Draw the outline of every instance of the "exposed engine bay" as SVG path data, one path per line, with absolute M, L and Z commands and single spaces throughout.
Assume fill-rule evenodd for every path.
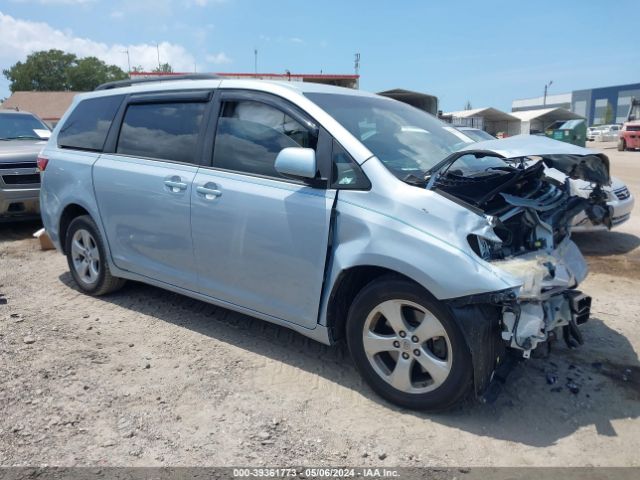
M 591 298 L 575 289 L 587 274 L 587 265 L 577 246 L 570 239 L 572 218 L 583 210 L 594 224 L 611 227 L 612 213 L 607 205 L 607 196 L 602 187 L 609 184 L 609 164 L 606 156 L 584 149 L 585 154 L 563 154 L 506 156 L 501 152 L 482 148 L 483 144 L 496 143 L 492 141 L 481 143 L 451 156 L 426 178 L 427 187 L 486 217 L 493 229 L 493 234 L 469 235 L 468 241 L 476 255 L 519 280 L 522 286 L 513 296 L 502 296 L 499 305 L 502 309 L 502 337 L 510 347 L 523 351 L 526 358 L 537 345 L 561 334 L 570 348 L 583 342 L 578 328 L 589 319 Z M 592 189 L 578 191 L 574 178 L 590 182 Z

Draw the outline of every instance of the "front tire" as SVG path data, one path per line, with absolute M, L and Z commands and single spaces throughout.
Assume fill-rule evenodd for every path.
M 406 408 L 435 411 L 450 409 L 466 397 L 472 386 L 472 359 L 463 334 L 448 310 L 425 290 L 413 282 L 394 276 L 386 276 L 366 286 L 355 298 L 348 315 L 346 330 L 346 337 L 353 360 L 358 370 L 373 390 L 388 401 Z
M 626 145 L 624 139 L 620 139 L 618 143 L 617 150 L 622 152 L 626 150 Z
M 98 229 L 91 217 L 87 215 L 76 217 L 70 224 L 65 239 L 65 249 L 70 272 L 76 284 L 83 292 L 96 296 L 104 295 L 119 289 L 124 285 L 125 280 L 112 275 L 106 260 L 106 253 L 103 242 Z

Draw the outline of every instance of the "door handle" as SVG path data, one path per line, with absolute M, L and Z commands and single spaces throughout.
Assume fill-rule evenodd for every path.
M 165 186 L 167 186 L 169 190 L 170 191 L 174 193 L 178 193 L 187 189 L 188 185 L 185 183 L 180 181 L 180 177 L 173 177 L 170 179 L 166 179 L 164 182 Z
M 216 183 L 209 182 L 202 186 L 197 186 L 196 189 L 197 193 L 201 194 L 206 200 L 213 200 L 218 197 L 222 196 L 222 192 L 218 189 Z

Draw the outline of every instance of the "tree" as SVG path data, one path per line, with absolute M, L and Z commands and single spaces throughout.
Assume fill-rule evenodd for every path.
M 44 91 L 59 90 L 70 90 L 69 86 L 67 73 L 69 68 L 73 65 L 76 60 L 75 55 L 66 53 L 60 50 L 49 50 L 36 52 L 28 56 L 25 62 L 18 62 L 8 69 L 3 70 L 3 74 L 10 82 L 10 88 L 11 92 L 19 90 L 25 91 L 38 90 Z
M 118 67 L 113 65 L 109 65 L 95 57 L 86 57 L 78 60 L 75 65 L 68 69 L 68 73 L 70 86 L 70 90 L 79 91 L 88 91 L 103 83 L 118 80 L 122 80 L 128 76 Z
M 18 62 L 8 69 L 3 70 L 3 74 L 10 82 L 10 91 L 63 91 L 67 90 L 80 91 L 92 90 L 101 83 L 128 78 L 127 74 L 115 65 L 109 65 L 95 57 L 78 58 L 73 54 L 54 49 L 47 51 L 41 51 L 30 54 L 24 62 Z
M 153 73 L 172 73 L 173 71 L 171 65 L 167 63 L 163 63 L 158 67 L 153 70 Z

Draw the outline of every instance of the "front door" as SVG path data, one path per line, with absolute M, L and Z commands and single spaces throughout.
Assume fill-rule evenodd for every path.
M 316 148 L 318 131 L 308 122 L 298 120 L 273 104 L 226 95 L 222 99 L 214 143 L 213 168 L 200 168 L 194 181 L 191 216 L 195 258 L 199 274 L 200 291 L 215 298 L 309 328 L 316 326 L 326 258 L 331 211 L 336 190 L 316 188 L 280 176 L 274 169 L 275 158 L 282 148 L 299 146 Z

